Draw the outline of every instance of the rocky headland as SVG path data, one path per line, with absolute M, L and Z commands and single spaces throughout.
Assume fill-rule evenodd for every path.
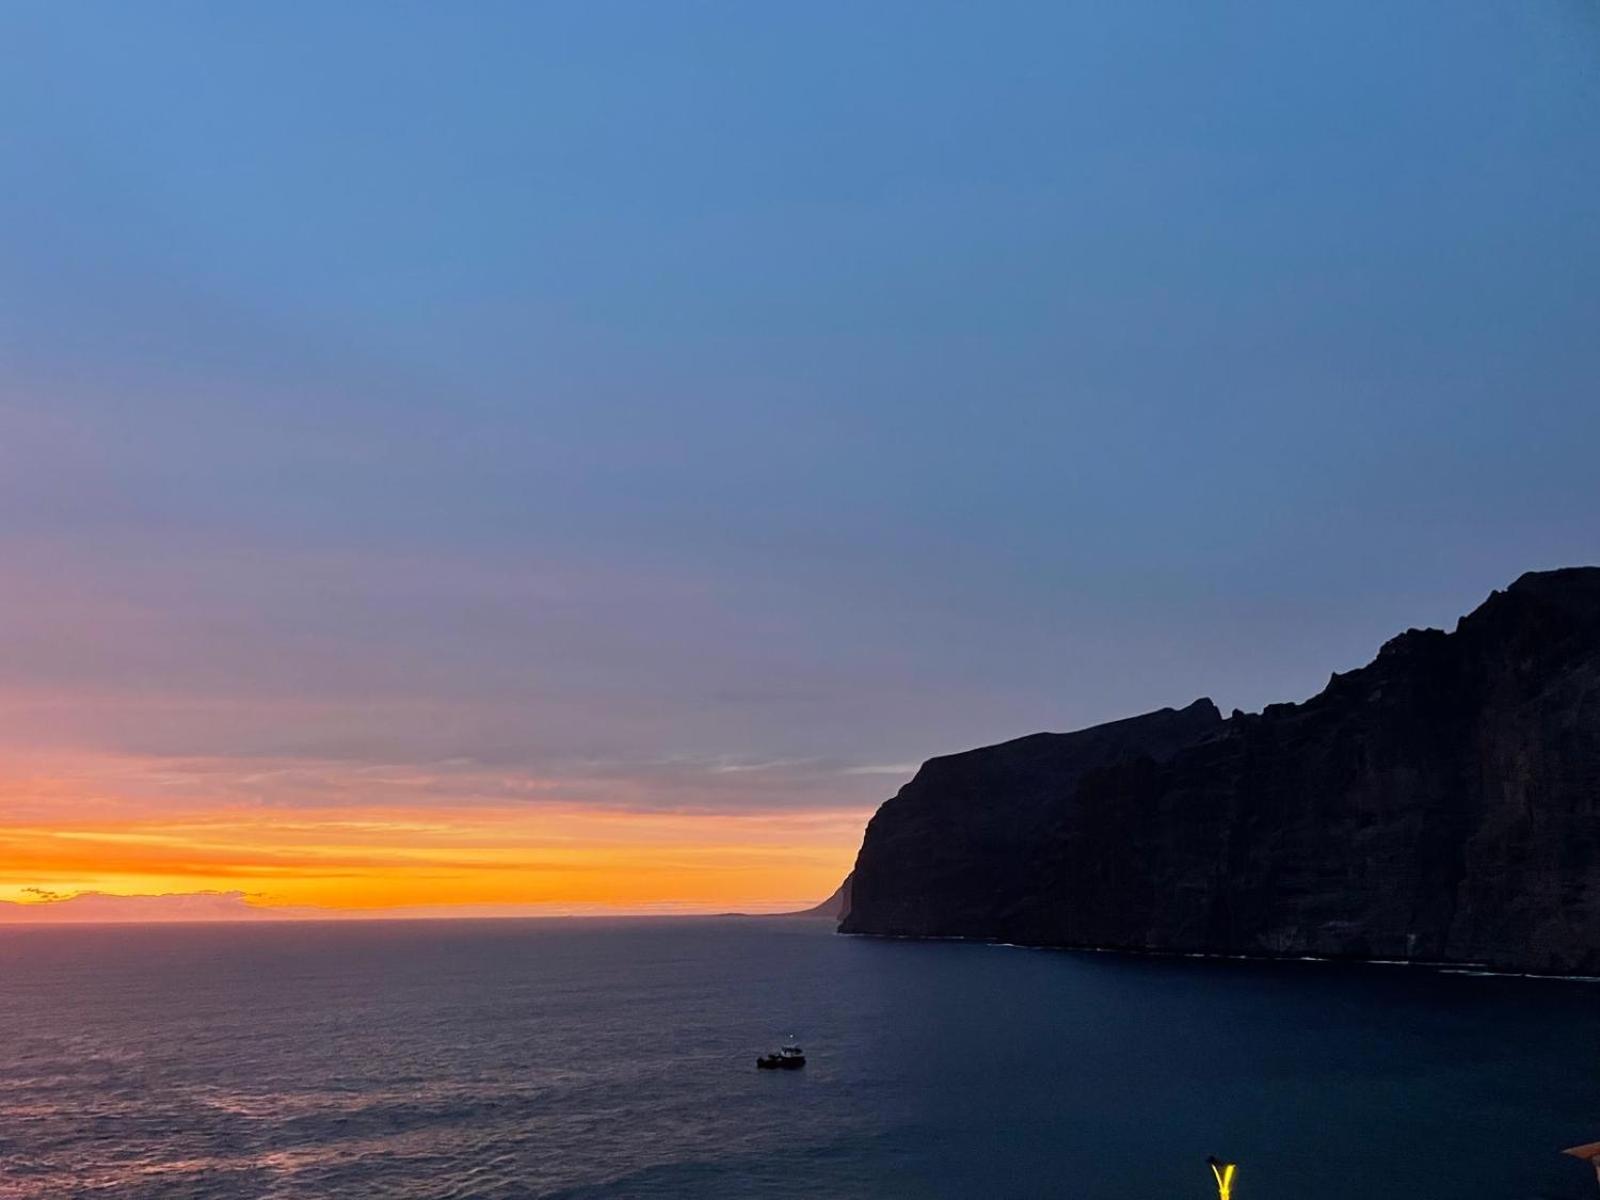
M 1388 641 L 1368 666 L 1338 675 L 1312 699 L 1224 717 L 1208 699 L 1066 734 L 1045 733 L 929 761 L 871 820 L 852 875 L 843 932 L 988 939 L 1035 945 L 1199 954 L 1406 960 L 1544 973 L 1600 973 L 1600 567 L 1527 574 L 1459 621 L 1454 632 L 1412 629 Z

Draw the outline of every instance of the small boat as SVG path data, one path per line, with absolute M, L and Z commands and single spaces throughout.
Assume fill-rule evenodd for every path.
M 806 1059 L 802 1049 L 792 1042 L 783 1047 L 777 1052 L 759 1057 L 756 1062 L 758 1069 L 770 1069 L 793 1070 L 805 1067 Z

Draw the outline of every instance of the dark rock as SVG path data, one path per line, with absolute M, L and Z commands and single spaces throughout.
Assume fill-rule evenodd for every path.
M 853 875 L 852 911 L 844 926 L 848 931 L 949 936 L 992 936 L 998 919 L 1013 920 L 1034 901 L 1033 882 L 1023 871 L 1055 829 L 1085 776 L 1131 758 L 1160 758 L 1224 726 L 1217 708 L 1204 698 L 1180 711 L 1170 709 L 1065 734 L 1040 733 L 991 747 L 929 760 L 911 781 L 872 818 Z
M 870 822 L 856 865 L 846 932 L 987 938 L 1031 944 L 1173 952 L 1421 960 L 1543 972 L 1600 972 L 1600 568 L 1528 574 L 1460 621 L 1454 633 L 1412 629 L 1386 643 L 1373 664 L 1333 677 L 1325 691 L 1303 704 L 1279 704 L 1224 720 L 1208 700 L 1069 734 L 1042 734 L 929 762 Z

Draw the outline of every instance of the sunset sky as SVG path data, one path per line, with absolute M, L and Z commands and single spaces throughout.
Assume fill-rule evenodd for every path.
M 0 771 L 0 897 L 37 917 L 67 897 L 207 894 L 219 914 L 777 910 L 822 900 L 850 867 L 865 819 L 930 754 L 1212 696 L 1224 710 L 1307 696 L 1407 625 L 1445 625 L 1524 570 L 1600 560 L 1600 17 L 1589 3 L 1151 4 L 128 4 L 21 0 L 0 18 Z

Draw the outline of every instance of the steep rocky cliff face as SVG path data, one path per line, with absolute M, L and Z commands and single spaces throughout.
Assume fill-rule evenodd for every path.
M 1313 699 L 1222 719 L 1208 700 L 1066 735 L 1044 734 L 932 761 L 871 819 L 855 868 L 846 932 L 990 938 L 1032 944 L 1221 954 L 1298 955 L 1456 962 L 1527 971 L 1600 972 L 1600 568 L 1528 574 L 1460 621 L 1454 633 L 1413 629 L 1387 643 L 1370 665 L 1332 679 Z

